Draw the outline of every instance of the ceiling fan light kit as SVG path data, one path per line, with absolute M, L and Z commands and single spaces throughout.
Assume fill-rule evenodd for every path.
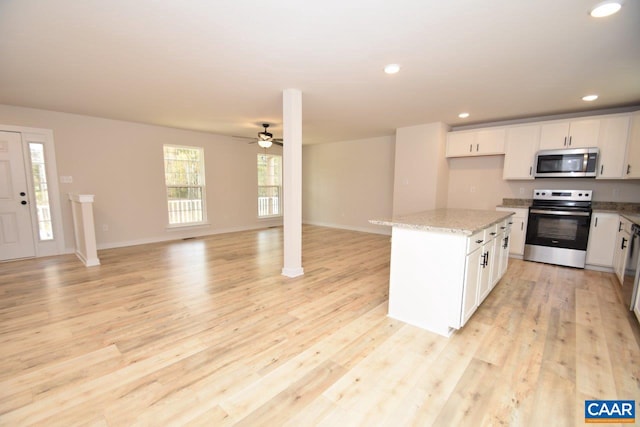
M 258 145 L 262 148 L 268 148 L 272 146 L 272 142 L 271 140 L 267 140 L 259 139 L 258 141 Z

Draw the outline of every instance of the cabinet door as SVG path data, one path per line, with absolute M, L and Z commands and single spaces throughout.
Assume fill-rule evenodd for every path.
M 592 216 L 586 258 L 586 263 L 588 264 L 606 267 L 613 267 L 614 263 L 614 255 L 619 223 L 617 214 L 609 213 L 594 213 Z
M 464 325 L 474 312 L 478 306 L 478 282 L 481 265 L 483 249 L 481 247 L 469 254 L 466 258 L 464 285 L 461 319 L 461 326 Z
M 542 124 L 541 128 L 539 150 L 568 148 L 569 122 L 555 122 L 555 123 Z
M 630 236 L 629 232 L 625 230 L 626 222 L 625 218 L 620 218 L 618 222 L 618 231 L 616 234 L 616 244 L 614 258 L 614 267 L 615 273 L 621 286 L 623 282 L 628 252 L 629 248 L 629 240 Z
M 625 157 L 627 146 L 630 118 L 629 116 L 614 117 L 606 118 L 601 121 L 598 145 L 600 150 L 599 159 L 599 167 L 597 179 L 619 179 L 623 178 L 626 166 L 625 163 Z
M 624 172 L 624 177 L 628 179 L 640 179 L 640 112 L 636 112 L 632 114 L 630 132 L 628 143 L 628 147 L 626 165 Z
M 508 267 L 508 263 L 510 247 L 510 231 L 508 227 L 503 234 L 500 243 L 501 243 L 500 250 L 500 259 L 499 264 L 500 264 L 498 280 L 500 280 L 505 274 Z
M 524 252 L 525 239 L 527 227 L 527 216 L 514 216 L 510 236 L 510 253 L 516 255 L 522 256 Z
M 476 132 L 449 132 L 447 136 L 446 153 L 446 157 L 456 157 L 471 156 L 476 149 L 475 143 L 476 137 Z
M 495 238 L 485 244 L 482 248 L 483 253 L 480 260 L 481 264 L 480 268 L 479 277 L 478 304 L 479 306 L 491 290 L 492 280 L 491 267 L 492 269 L 494 258 L 494 248 Z
M 503 233 L 499 233 L 493 241 L 490 247 L 489 263 L 488 267 L 490 271 L 490 275 L 489 286 L 490 290 L 494 288 L 500 277 L 500 266 L 501 248 L 503 241 Z
M 486 155 L 503 154 L 504 150 L 506 130 L 502 128 L 500 129 L 486 129 L 477 131 L 476 136 L 476 146 L 472 147 L 474 155 Z
M 588 119 L 586 120 L 572 121 L 570 125 L 568 143 L 567 149 L 568 148 L 597 147 L 600 124 L 600 119 Z
M 505 153 L 503 173 L 503 179 L 534 179 L 533 174 L 535 155 L 537 151 L 540 138 L 540 125 L 522 126 L 510 128 L 506 131 Z

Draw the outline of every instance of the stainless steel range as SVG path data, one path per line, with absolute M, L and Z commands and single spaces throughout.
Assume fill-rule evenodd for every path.
M 582 268 L 585 266 L 586 252 L 592 211 L 591 206 L 592 190 L 534 190 L 532 206 L 529 208 L 528 221 L 524 253 L 525 260 Z

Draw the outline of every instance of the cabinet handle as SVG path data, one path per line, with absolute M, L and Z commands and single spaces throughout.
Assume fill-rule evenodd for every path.
M 509 225 L 512 225 L 514 223 L 512 222 L 508 222 Z
M 499 228 L 503 230 L 507 228 L 505 226 L 501 226 L 501 227 Z
M 470 144 L 470 147 L 469 152 L 472 152 L 472 144 Z
M 563 146 L 567 146 L 567 138 L 565 135 L 564 140 Z
M 479 149 L 479 144 L 477 144 L 476 150 L 478 153 Z
M 597 227 L 598 223 L 598 217 L 595 217 L 595 222 L 594 227 Z
M 483 242 L 482 238 L 481 240 L 476 240 L 476 244 L 477 242 L 478 244 Z
M 603 172 L 603 165 L 601 165 L 600 175 L 601 174 L 602 176 Z
M 492 236 L 494 236 L 498 233 L 494 232 L 491 232 L 490 235 Z
M 531 177 L 532 173 L 532 166 L 530 166 L 529 170 L 529 174 Z
M 618 231 L 619 233 L 622 229 L 622 223 L 623 222 L 619 221 L 619 226 Z
M 571 146 L 572 138 L 572 136 L 569 136 L 568 142 L 568 146 Z
M 521 222 L 521 231 L 523 231 L 524 222 Z
M 504 243 L 503 248 L 506 249 L 508 248 L 509 236 L 506 236 L 504 239 Z
M 630 174 L 631 165 L 629 164 L 628 164 L 626 173 L 627 175 Z
M 626 248 L 627 246 L 625 244 L 627 241 L 627 239 L 623 237 L 622 240 L 621 244 L 621 248 L 622 250 Z

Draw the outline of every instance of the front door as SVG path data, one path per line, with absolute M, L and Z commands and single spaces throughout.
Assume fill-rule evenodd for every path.
M 0 261 L 29 257 L 35 256 L 31 211 L 29 204 L 28 189 L 28 182 L 26 173 L 21 135 L 15 132 L 0 131 Z

